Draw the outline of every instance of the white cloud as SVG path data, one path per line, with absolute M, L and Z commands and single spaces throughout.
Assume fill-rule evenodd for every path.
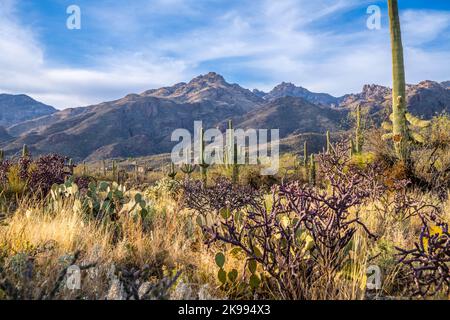
M 14 10 L 13 1 L 2 2 L 0 15 L 0 68 L 2 76 L 0 78 L 0 92 L 13 93 L 26 93 L 36 99 L 59 108 L 83 106 L 121 97 L 128 93 L 142 91 L 186 78 L 185 72 L 189 68 L 182 60 L 177 61 L 147 53 L 133 52 L 134 53 L 124 52 L 106 58 L 98 57 L 96 69 L 91 69 L 64 67 L 52 67 L 46 59 L 44 50 L 31 30 L 27 29 L 16 20 L 13 15 Z
M 445 12 L 426 10 L 408 10 L 403 13 L 401 18 L 403 25 L 402 29 L 407 45 L 421 45 L 432 41 L 439 37 L 443 32 L 449 31 L 450 23 L 450 12 Z
M 15 19 L 13 0 L 2 0 L 0 7 L 0 68 L 0 92 L 26 93 L 41 101 L 61 108 L 92 104 L 121 97 L 126 94 L 188 80 L 202 68 L 202 64 L 213 65 L 226 60 L 228 70 L 253 75 L 242 85 L 267 90 L 282 81 L 290 81 L 316 91 L 328 92 L 337 95 L 359 91 L 366 82 L 390 85 L 391 79 L 389 36 L 385 19 L 383 30 L 371 31 L 365 28 L 364 18 L 366 14 L 365 7 L 361 12 L 361 26 L 348 31 L 330 27 L 326 30 L 314 28 L 314 22 L 324 22 L 350 10 L 361 7 L 371 1 L 341 0 L 319 0 L 315 1 L 291 0 L 244 2 L 234 9 L 221 13 L 215 12 L 205 23 L 175 34 L 156 35 L 152 42 L 143 41 L 127 51 L 117 51 L 109 56 L 94 56 L 90 62 L 93 68 L 76 68 L 69 65 L 54 67 L 45 55 L 45 46 L 37 41 L 36 35 Z M 439 38 L 449 29 L 450 13 L 445 12 L 408 10 L 402 14 L 408 82 L 417 82 L 425 79 L 448 80 L 450 73 L 450 57 L 443 49 L 429 48 L 423 45 Z M 128 6 L 118 11 L 117 7 L 97 9 L 97 20 L 109 25 L 110 33 L 134 33 L 138 35 L 144 28 L 142 17 L 154 10 L 167 14 L 196 16 L 208 14 L 200 10 L 198 1 L 166 0 L 140 3 L 151 3 L 148 7 Z M 141 19 L 133 19 L 136 14 Z

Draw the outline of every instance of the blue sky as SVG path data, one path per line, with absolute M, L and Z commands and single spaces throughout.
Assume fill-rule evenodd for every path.
M 118 98 L 132 92 L 137 93 L 153 88 L 190 80 L 194 76 L 212 71 L 220 73 L 230 82 L 236 82 L 245 87 L 268 90 L 282 81 L 292 82 L 314 91 L 328 92 L 337 95 L 360 91 L 365 83 L 390 84 L 390 55 L 386 1 L 342 0 L 139 0 L 122 1 L 102 0 L 0 0 L 0 92 L 28 94 L 37 99 L 60 108 L 88 105 Z M 422 80 L 450 81 L 450 0 L 400 0 L 408 83 L 416 83 Z M 380 30 L 369 30 L 366 26 L 368 15 L 366 11 L 369 5 L 379 5 L 382 11 Z M 74 4 L 81 8 L 81 30 L 68 30 L 66 8 Z

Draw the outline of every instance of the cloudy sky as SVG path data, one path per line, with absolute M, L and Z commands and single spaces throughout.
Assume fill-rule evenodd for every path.
M 390 49 L 386 1 L 346 0 L 139 0 L 122 1 L 101 0 L 0 0 L 0 93 L 25 93 L 38 100 L 59 108 L 82 106 L 119 98 L 129 93 L 139 93 L 149 89 L 189 80 L 194 76 L 212 71 L 222 74 L 227 80 L 251 89 L 269 90 L 281 81 L 292 82 L 314 91 L 328 92 L 337 96 L 358 91 L 367 83 L 390 85 Z M 414 83 L 427 79 L 441 81 L 450 80 L 450 0 L 400 0 L 408 83 Z M 81 10 L 81 30 L 70 30 L 66 27 L 67 9 L 71 5 L 78 5 Z M 381 9 L 381 30 L 369 30 L 366 26 L 369 5 L 378 5 Z

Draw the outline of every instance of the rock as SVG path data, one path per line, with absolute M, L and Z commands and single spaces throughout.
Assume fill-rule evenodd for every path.
M 111 285 L 108 291 L 107 298 L 105 299 L 110 300 L 126 300 L 126 294 L 124 290 L 123 286 L 119 279 L 113 279 L 111 283 Z

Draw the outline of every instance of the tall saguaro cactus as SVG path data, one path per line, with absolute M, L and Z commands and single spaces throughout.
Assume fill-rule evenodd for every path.
M 201 129 L 200 127 L 199 140 L 200 138 L 199 145 L 200 149 L 199 156 L 199 164 L 202 176 L 202 179 L 205 186 L 206 186 L 207 182 L 207 170 L 209 166 L 209 165 L 205 160 L 205 151 L 204 153 L 205 148 L 204 135 L 204 131 L 203 126 Z
M 310 184 L 315 186 L 316 184 L 316 164 L 314 154 L 311 154 L 310 159 L 310 165 L 308 173 L 309 173 L 309 182 Z
M 331 142 L 330 133 L 327 129 L 326 136 L 326 152 L 328 155 L 331 151 Z
M 305 168 L 307 167 L 308 163 L 308 145 L 306 140 L 304 143 L 304 148 L 303 153 L 304 151 L 303 160 L 303 164 Z
M 233 127 L 232 120 L 228 120 L 228 131 L 226 157 L 226 162 L 227 168 L 231 168 L 232 172 L 232 177 L 233 185 L 237 183 L 239 179 L 238 154 L 238 148 L 237 144 L 234 140 Z
M 112 173 L 113 181 L 119 182 L 119 179 L 117 169 L 117 162 L 114 160 L 113 159 L 112 166 Z
M 24 158 L 29 156 L 29 152 L 28 147 L 26 144 L 24 144 L 22 150 L 22 157 Z
M 410 160 L 409 137 L 406 115 L 407 109 L 406 100 L 405 72 L 402 40 L 400 23 L 398 5 L 398 0 L 388 0 L 388 4 L 390 25 L 392 56 L 393 89 L 392 92 L 392 126 L 393 124 L 392 136 L 397 157 L 406 164 L 408 164 Z
M 362 151 L 363 142 L 361 128 L 361 107 L 359 104 L 356 109 L 356 119 L 355 138 L 355 150 L 356 154 L 360 154 Z

